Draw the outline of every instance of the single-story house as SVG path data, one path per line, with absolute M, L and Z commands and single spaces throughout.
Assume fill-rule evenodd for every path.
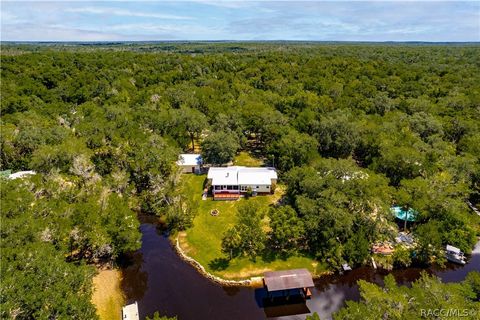
M 182 170 L 183 173 L 200 173 L 201 169 L 202 162 L 202 158 L 200 154 L 180 154 L 178 159 L 176 163 Z
M 249 190 L 258 194 L 267 194 L 272 193 L 272 187 L 276 182 L 278 177 L 275 168 L 267 167 L 253 167 L 232 166 L 228 167 L 213 167 L 209 168 L 208 174 L 207 178 L 212 186 L 212 191 L 214 198 L 218 200 L 223 199 L 227 200 L 239 198 L 241 194 L 245 194 Z

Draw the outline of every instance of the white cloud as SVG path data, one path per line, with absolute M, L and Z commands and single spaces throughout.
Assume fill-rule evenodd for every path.
M 36 25 L 29 24 L 27 25 L 22 25 L 14 29 L 9 30 L 8 34 L 2 34 L 1 39 L 3 41 L 111 41 L 126 40 L 123 35 L 114 33 L 99 32 L 95 31 L 70 28 L 66 26 L 59 25 L 44 27 L 46 26 L 40 27 Z
M 82 7 L 80 8 L 68 8 L 63 11 L 73 13 L 100 14 L 103 15 L 128 16 L 130 17 L 153 18 L 164 19 L 179 20 L 190 20 L 195 18 L 186 16 L 156 13 L 143 12 L 133 11 L 123 9 L 104 7 Z
M 142 23 L 133 23 L 129 24 L 119 24 L 107 26 L 103 28 L 104 30 L 117 31 L 130 31 L 134 30 L 137 32 L 152 32 L 167 31 L 171 32 L 194 33 L 211 32 L 213 29 L 200 26 L 179 25 L 175 24 L 164 24 Z
M 241 1 L 221 0 L 184 0 L 184 2 L 191 2 L 205 5 L 218 7 L 225 8 L 235 9 L 248 7 L 252 7 L 252 5 L 255 5 L 259 3 L 259 1 L 251 0 L 253 1 Z M 182 2 L 182 0 L 179 1 Z
M 1 23 L 2 25 L 13 24 L 23 23 L 27 22 L 27 20 L 20 17 L 19 16 L 9 12 L 5 10 L 2 10 L 1 15 Z
M 244 40 L 252 39 L 265 40 L 279 39 L 288 40 L 381 40 L 480 41 L 480 3 L 466 3 L 420 1 L 413 3 L 390 1 L 370 1 L 359 3 L 354 0 L 350 2 L 317 1 L 287 2 L 201 0 L 157 2 L 153 4 L 126 2 L 108 2 L 99 1 L 82 3 L 78 1 L 13 2 L 2 0 L 1 31 L 3 40 L 76 40 L 80 41 L 119 40 Z

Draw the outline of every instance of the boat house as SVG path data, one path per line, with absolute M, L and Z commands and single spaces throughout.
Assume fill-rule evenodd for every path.
M 267 291 L 269 297 L 273 298 L 277 296 L 287 297 L 293 295 L 301 295 L 305 298 L 310 298 L 311 296 L 310 288 L 314 287 L 313 279 L 310 273 L 307 269 L 294 269 L 290 270 L 267 272 L 264 275 L 264 286 Z
M 270 167 L 253 167 L 231 166 L 229 167 L 212 167 L 209 169 L 207 177 L 212 187 L 212 192 L 215 200 L 233 200 L 238 199 L 241 195 L 251 191 L 253 195 L 260 194 L 271 194 L 277 179 L 277 173 L 275 169 Z
M 202 164 L 203 163 L 202 158 L 200 154 L 180 154 L 178 159 L 176 163 L 182 170 L 183 173 L 200 173 Z

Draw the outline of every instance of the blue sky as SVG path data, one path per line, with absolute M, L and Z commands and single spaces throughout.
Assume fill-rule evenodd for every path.
M 122 1 L 35 1 L 1 1 L 1 41 L 80 41 L 159 40 L 284 40 L 353 41 L 480 41 L 480 1 L 475 1 L 405 1 L 246 1 L 221 1 L 215 0 L 126 2 Z

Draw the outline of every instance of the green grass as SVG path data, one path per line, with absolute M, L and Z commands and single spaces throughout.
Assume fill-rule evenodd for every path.
M 253 157 L 250 153 L 243 151 L 242 150 L 234 159 L 234 165 L 251 167 L 255 167 L 262 166 L 264 163 L 262 159 L 260 159 Z
M 244 201 L 250 201 L 258 203 L 260 207 L 265 210 L 279 199 L 283 188 L 279 185 L 275 195 L 260 196 L 248 199 L 241 199 L 237 201 L 214 201 L 210 198 L 201 201 L 201 196 L 206 175 L 189 175 L 182 176 L 182 192 L 198 206 L 198 213 L 194 220 L 193 227 L 179 234 L 180 245 L 185 252 L 203 265 L 208 272 L 227 279 L 242 279 L 262 275 L 264 271 L 298 268 L 307 268 L 314 274 L 320 274 L 326 271 L 326 267 L 308 257 L 302 256 L 292 256 L 285 259 L 264 260 L 260 257 L 254 262 L 248 258 L 235 258 L 227 263 L 226 257 L 221 251 L 221 239 L 226 230 L 234 225 L 236 217 L 236 211 L 239 204 Z M 214 209 L 219 210 L 219 216 L 213 216 L 209 213 Z M 265 220 L 266 225 L 269 222 Z

